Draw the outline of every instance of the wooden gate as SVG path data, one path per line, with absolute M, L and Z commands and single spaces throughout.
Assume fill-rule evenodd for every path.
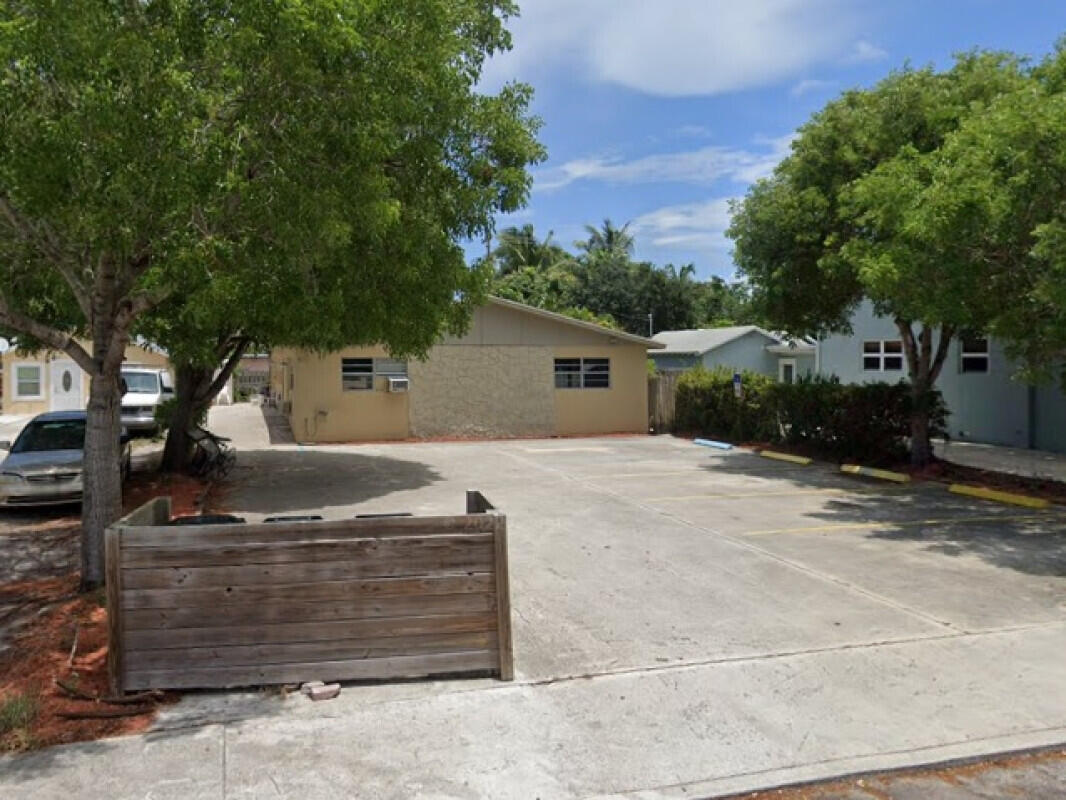
M 655 433 L 663 433 L 670 432 L 673 428 L 675 419 L 676 395 L 678 379 L 682 373 L 677 371 L 659 372 L 649 377 L 648 388 L 649 426 Z
M 467 493 L 467 514 L 454 516 L 374 518 L 302 523 L 169 526 L 170 498 L 153 500 L 107 530 L 105 538 L 109 619 L 109 666 L 113 692 L 155 688 L 214 688 L 324 680 L 392 679 L 467 672 L 494 673 L 506 681 L 513 678 L 505 518 L 478 492 Z

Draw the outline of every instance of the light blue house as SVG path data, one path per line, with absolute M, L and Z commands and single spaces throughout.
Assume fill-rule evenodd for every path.
M 1002 346 L 993 339 L 974 335 L 953 341 L 936 385 L 943 395 L 950 413 L 948 425 L 949 435 L 953 439 L 1060 452 L 1066 452 L 1066 395 L 1056 386 L 1031 386 L 1013 379 L 1017 367 L 1006 355 Z M 895 382 L 908 378 L 899 331 L 891 319 L 876 316 L 870 303 L 863 302 L 852 318 L 852 335 L 826 337 L 816 344 L 816 373 L 826 376 L 837 375 L 844 383 Z
M 815 367 L 815 345 L 805 340 L 794 340 L 766 331 L 754 325 L 718 328 L 671 331 L 664 331 L 654 335 L 653 340 L 664 345 L 663 349 L 648 351 L 658 371 L 679 371 L 702 365 L 710 369 L 722 367 L 734 372 L 749 371 L 764 374 L 785 382 L 793 382 L 800 376 L 811 374 Z

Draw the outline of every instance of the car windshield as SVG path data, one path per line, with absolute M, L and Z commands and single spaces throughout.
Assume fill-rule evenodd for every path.
M 12 448 L 12 453 L 70 450 L 80 450 L 84 447 L 85 425 L 84 420 L 66 420 L 62 421 L 32 422 L 24 429 L 15 442 Z
M 157 373 L 147 372 L 130 372 L 122 371 L 122 377 L 126 383 L 128 392 L 133 393 L 141 393 L 154 394 L 159 392 L 159 379 Z

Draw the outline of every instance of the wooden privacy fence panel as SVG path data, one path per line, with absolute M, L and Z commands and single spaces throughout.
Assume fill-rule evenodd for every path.
M 158 688 L 212 688 L 321 680 L 391 679 L 465 672 L 494 672 L 507 681 L 513 677 L 505 518 L 479 492 L 468 492 L 466 515 L 430 517 L 400 517 L 300 523 L 169 526 L 169 499 L 153 500 L 107 530 L 105 541 L 110 634 L 109 668 L 114 692 Z
M 649 377 L 648 389 L 649 426 L 655 433 L 664 433 L 673 429 L 675 418 L 677 384 L 681 371 L 666 371 Z

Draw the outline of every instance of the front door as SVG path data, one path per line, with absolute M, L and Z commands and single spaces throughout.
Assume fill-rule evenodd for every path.
M 50 407 L 50 411 L 81 410 L 85 408 L 82 396 L 82 370 L 72 361 L 61 361 L 57 360 L 50 363 Z
M 779 359 L 779 381 L 783 383 L 787 383 L 791 384 L 796 382 L 796 359 Z

